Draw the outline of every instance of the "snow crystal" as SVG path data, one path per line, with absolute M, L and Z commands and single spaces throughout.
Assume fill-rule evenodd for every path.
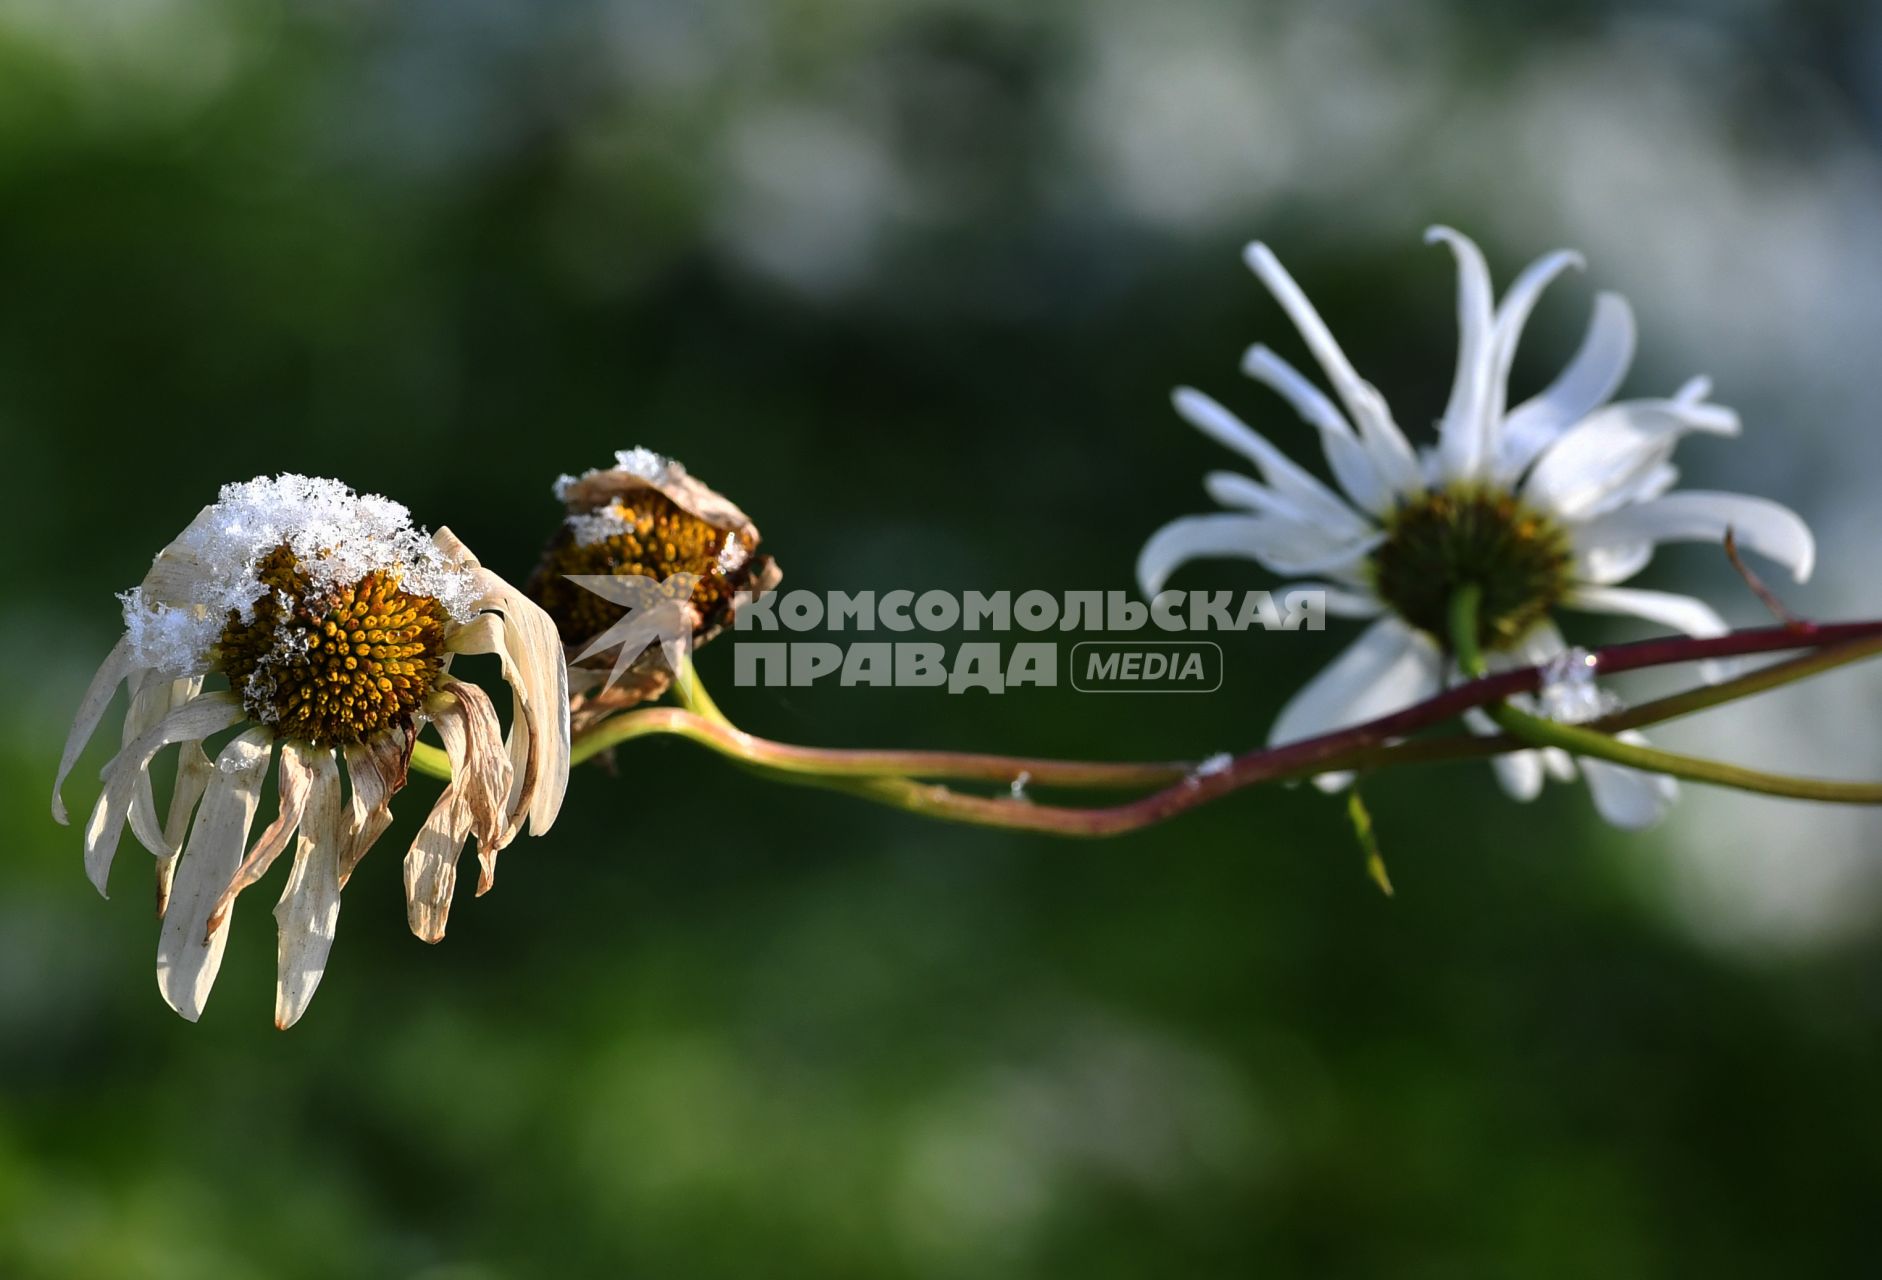
M 560 501 L 566 501 L 573 488 L 582 481 L 609 470 L 622 471 L 655 484 L 664 483 L 670 479 L 685 475 L 686 469 L 682 464 L 644 447 L 637 446 L 631 449 L 616 451 L 614 467 L 590 470 L 579 477 L 567 474 L 561 475 L 553 485 L 554 496 Z
M 1538 696 L 1542 713 L 1550 719 L 1567 724 L 1582 723 L 1600 718 L 1618 708 L 1620 700 L 1598 686 L 1595 676 L 1595 659 L 1585 648 L 1574 647 L 1550 659 L 1544 666 Z
M 716 559 L 717 566 L 722 573 L 731 574 L 743 567 L 750 559 L 750 551 L 735 537 L 727 535 Z
M 577 546 L 591 546 L 631 531 L 634 526 L 619 503 L 596 511 L 569 515 L 565 521 Z
M 677 466 L 661 455 L 643 447 L 637 446 L 633 449 L 616 452 L 616 468 L 650 481 L 659 481 L 667 475 L 670 467 Z
M 232 610 L 246 620 L 268 588 L 256 577 L 260 560 L 277 547 L 286 545 L 317 589 L 349 586 L 376 569 L 399 574 L 404 591 L 436 598 L 450 616 L 462 622 L 472 617 L 479 592 L 471 573 L 448 562 L 422 530 L 413 527 L 407 507 L 378 495 L 360 495 L 337 480 L 284 474 L 223 486 L 215 503 L 205 508 L 166 551 L 176 562 L 193 567 L 188 581 L 165 585 L 165 599 L 150 599 L 142 586 L 120 594 L 127 633 L 138 665 L 175 673 L 202 672 Z

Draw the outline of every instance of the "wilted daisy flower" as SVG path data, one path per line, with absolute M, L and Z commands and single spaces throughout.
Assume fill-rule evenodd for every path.
M 228 485 L 158 557 L 141 585 L 121 596 L 126 630 L 87 688 L 54 783 L 53 816 L 67 821 L 59 791 L 122 682 L 131 695 L 118 754 L 103 770 L 104 787 L 85 829 L 86 870 L 102 894 L 124 824 L 158 859 L 161 930 L 157 970 L 162 995 L 185 1018 L 198 1018 L 220 965 L 234 901 L 298 835 L 292 870 L 275 911 L 279 934 L 276 1023 L 285 1029 L 301 1016 L 324 971 L 344 883 L 388 823 L 420 727 L 429 722 L 442 740 L 454 773 L 406 857 L 405 879 L 411 928 L 429 942 L 443 936 L 463 844 L 475 834 L 485 890 L 496 854 L 528 823 L 533 835 L 548 830 L 561 806 L 568 770 L 567 686 L 552 623 L 523 594 L 488 570 L 446 529 L 429 538 L 411 526 L 406 507 L 329 480 L 287 475 Z M 515 705 L 507 741 L 487 693 L 448 673 L 454 654 L 496 653 Z M 180 752 L 167 815 L 159 818 L 150 774 L 154 760 L 173 744 Z M 278 816 L 249 844 L 271 756 L 279 744 Z M 232 730 L 235 734 L 205 754 L 207 740 Z
M 1150 537 L 1138 561 L 1139 582 L 1154 595 L 1178 565 L 1201 556 L 1246 557 L 1279 574 L 1319 576 L 1331 613 L 1375 620 L 1352 646 L 1286 704 L 1271 732 L 1279 744 L 1385 715 L 1430 696 L 1450 674 L 1446 612 L 1458 587 L 1475 582 L 1483 589 L 1479 639 L 1494 666 L 1546 663 L 1566 649 L 1551 617 L 1558 608 L 1629 614 L 1697 636 L 1720 634 L 1727 626 L 1711 606 L 1688 596 L 1618 586 L 1645 567 L 1659 543 L 1683 540 L 1721 541 L 1726 532 L 1805 579 L 1813 565 L 1813 539 L 1800 517 L 1776 503 L 1747 495 L 1671 490 L 1678 476 L 1670 458 L 1685 433 L 1737 434 L 1737 414 L 1707 400 L 1708 382 L 1695 379 L 1670 398 L 1609 402 L 1632 362 L 1632 314 L 1622 297 L 1600 294 L 1582 347 L 1554 381 L 1530 400 L 1508 407 L 1508 378 L 1522 329 L 1546 284 L 1581 259 L 1564 251 L 1538 259 L 1497 303 L 1483 256 L 1470 240 L 1445 227 L 1426 237 L 1449 245 L 1459 264 L 1460 354 L 1435 447 L 1414 450 L 1378 391 L 1358 375 L 1305 295 L 1265 245 L 1250 244 L 1245 259 L 1292 319 L 1337 396 L 1337 402 L 1263 344 L 1249 349 L 1242 369 L 1281 395 L 1318 434 L 1338 492 L 1302 468 L 1214 400 L 1190 388 L 1175 393 L 1175 408 L 1191 425 L 1250 460 L 1261 479 L 1220 471 L 1206 477 L 1207 492 L 1230 511 L 1175 520 Z M 1656 820 L 1673 795 L 1673 782 L 1597 761 L 1581 762 L 1601 814 L 1618 825 L 1641 826 Z M 1575 765 L 1559 752 L 1520 751 L 1496 761 L 1505 788 L 1522 800 L 1538 794 L 1546 770 L 1572 777 Z
M 554 621 L 570 658 L 576 728 L 663 693 L 672 681 L 673 639 L 689 648 L 707 642 L 734 619 L 740 596 L 772 589 L 782 576 L 771 557 L 757 553 L 761 535 L 740 508 L 687 473 L 683 465 L 642 448 L 617 452 L 615 466 L 559 479 L 553 490 L 568 512 L 524 588 Z M 643 604 L 652 627 L 643 635 L 620 628 L 631 607 Z M 607 578 L 636 589 L 626 594 Z M 666 653 L 653 639 L 668 640 Z

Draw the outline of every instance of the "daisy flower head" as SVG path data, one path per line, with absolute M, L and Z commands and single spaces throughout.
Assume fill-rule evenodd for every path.
M 647 636 L 660 633 L 689 650 L 709 641 L 734 620 L 741 600 L 775 587 L 783 575 L 771 557 L 759 553 L 760 531 L 739 507 L 688 473 L 682 464 L 641 447 L 617 452 L 613 466 L 559 478 L 553 492 L 567 510 L 524 589 L 552 618 L 568 653 L 576 729 L 665 692 L 674 677 L 672 653 L 655 644 L 621 643 L 624 634 L 641 632 L 623 624 L 632 606 L 646 605 Z
M 1722 540 L 1726 533 L 1805 580 L 1813 566 L 1814 542 L 1803 520 L 1782 505 L 1749 495 L 1676 490 L 1672 453 L 1686 434 L 1736 435 L 1741 424 L 1734 411 L 1710 401 L 1707 380 L 1694 379 L 1669 398 L 1612 401 L 1631 364 L 1635 335 L 1632 313 L 1620 295 L 1599 294 L 1581 348 L 1543 391 L 1511 408 L 1507 383 L 1523 328 L 1547 284 L 1582 260 L 1566 250 L 1537 259 L 1496 299 L 1484 256 L 1472 240 L 1440 226 L 1426 235 L 1452 252 L 1458 268 L 1459 359 L 1435 443 L 1415 449 L 1379 392 L 1358 374 L 1307 297 L 1265 244 L 1250 244 L 1245 260 L 1297 327 L 1333 394 L 1263 344 L 1248 349 L 1242 371 L 1278 394 L 1317 434 L 1334 484 L 1323 482 L 1212 398 L 1186 387 L 1174 394 L 1182 418 L 1250 462 L 1257 476 L 1212 472 L 1204 487 L 1226 511 L 1175 519 L 1147 540 L 1136 567 L 1145 594 L 1156 595 L 1179 565 L 1197 558 L 1238 557 L 1325 591 L 1329 613 L 1370 621 L 1360 637 L 1284 706 L 1269 735 L 1274 743 L 1298 740 L 1386 715 L 1434 694 L 1454 671 L 1446 637 L 1450 602 L 1462 586 L 1482 590 L 1477 639 L 1493 666 L 1546 665 L 1568 651 L 1553 618 L 1560 608 L 1629 615 L 1699 637 L 1728 630 L 1716 610 L 1692 596 L 1620 586 L 1646 566 L 1659 543 Z M 1638 828 L 1658 819 L 1674 795 L 1672 780 L 1585 759 L 1579 763 L 1600 813 L 1616 825 Z M 1521 800 L 1537 795 L 1545 774 L 1573 778 L 1577 764 L 1559 751 L 1524 750 L 1498 757 L 1495 768 L 1507 791 Z
M 552 622 L 519 591 L 488 570 L 446 529 L 429 536 L 412 527 L 406 507 L 326 479 L 283 475 L 229 485 L 157 556 L 142 584 L 121 595 L 125 631 L 89 684 L 65 747 L 53 790 L 53 816 L 67 821 L 60 790 L 122 683 L 129 690 L 119 752 L 102 771 L 103 787 L 84 829 L 86 871 L 102 894 L 125 825 L 158 860 L 159 990 L 178 1013 L 197 1020 L 219 970 L 235 901 L 295 841 L 292 869 L 275 911 L 279 936 L 275 1022 L 284 1029 L 301 1017 L 325 970 L 345 882 L 387 825 L 420 729 L 429 723 L 443 742 L 454 772 L 407 855 L 404 874 L 411 928 L 428 942 L 442 938 L 463 846 L 475 834 L 481 868 L 479 893 L 488 888 L 496 854 L 527 827 L 539 835 L 554 823 L 566 788 L 569 746 L 566 681 Z M 507 737 L 486 691 L 449 673 L 455 654 L 496 654 L 514 705 Z M 159 817 L 151 767 L 172 746 L 179 753 L 167 810 Z M 249 842 L 272 760 L 277 762 L 278 815 Z

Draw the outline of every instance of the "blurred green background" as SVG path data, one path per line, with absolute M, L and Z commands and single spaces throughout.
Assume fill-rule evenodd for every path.
M 1380 779 L 1368 792 L 1400 896 L 1372 889 L 1337 804 L 1306 790 L 1245 793 L 1163 828 L 1093 845 L 936 826 L 825 794 L 766 786 L 680 743 L 637 743 L 612 777 L 582 770 L 556 831 L 507 852 L 494 894 L 459 902 L 446 943 L 426 949 L 405 932 L 398 860 L 436 786 L 421 779 L 351 886 L 331 969 L 305 1022 L 273 1031 L 271 888 L 242 910 L 216 996 L 200 1026 L 176 1019 L 152 989 L 155 926 L 132 847 L 101 903 L 45 802 L 64 727 L 117 622 L 113 597 L 226 481 L 298 469 L 394 496 L 519 580 L 558 517 L 548 484 L 637 443 L 675 455 L 754 515 L 793 587 L 1124 590 L 1140 541 L 1169 516 L 1205 509 L 1201 472 L 1235 464 L 1168 412 L 1169 386 L 1194 382 L 1298 449 L 1308 435 L 1234 370 L 1246 342 L 1300 348 L 1236 257 L 1250 236 L 1272 242 L 1409 425 L 1441 408 L 1455 344 L 1451 265 L 1417 233 L 1442 219 L 1482 238 L 1500 278 L 1560 243 L 1585 249 L 1592 270 L 1550 295 L 1517 372 L 1536 387 L 1572 349 L 1594 286 L 1627 291 L 1642 318 L 1641 394 L 1710 370 L 1748 433 L 1682 451 L 1691 483 L 1769 493 L 1813 519 L 1825 564 L 1793 602 L 1819 615 L 1876 613 L 1874 348 L 1882 328 L 1882 12 L 1855 0 L 1555 4 L 616 0 L 289 5 L 223 0 L 0 0 L 0 441 L 5 477 L 0 683 L 0 1278 L 93 1277 L 1659 1276 L 1864 1274 L 1882 1247 L 1882 879 L 1873 817 L 1690 790 L 1670 823 L 1639 837 L 1602 830 L 1578 787 L 1513 806 L 1478 766 Z M 731 636 L 701 655 L 720 700 L 746 728 L 800 741 L 1164 758 L 1245 747 L 1350 631 L 1228 637 L 1227 684 L 1214 698 L 732 687 Z M 1882 772 L 1876 678 L 1856 673 L 1663 736 L 1805 771 Z M 1759 616 L 1713 553 L 1695 547 L 1652 571 Z M 1264 586 L 1253 565 L 1218 565 L 1177 585 Z M 67 793 L 82 815 L 100 743 Z

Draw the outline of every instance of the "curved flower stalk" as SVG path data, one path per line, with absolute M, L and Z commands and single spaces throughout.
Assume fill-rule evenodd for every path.
M 539 608 L 482 564 L 446 529 L 427 539 L 396 502 L 357 494 L 336 481 L 285 475 L 228 485 L 156 559 L 141 585 L 122 596 L 125 632 L 90 682 L 65 746 L 53 792 L 53 816 L 67 821 L 60 790 L 122 683 L 130 690 L 119 752 L 103 770 L 103 787 L 85 827 L 85 869 L 102 894 L 124 826 L 157 858 L 160 934 L 157 971 L 161 994 L 184 1018 L 198 1019 L 219 969 L 236 899 L 295 841 L 293 867 L 275 910 L 279 939 L 275 1021 L 283 1029 L 301 1017 L 325 971 L 345 882 L 387 825 L 421 726 L 434 727 L 454 771 L 405 859 L 408 916 L 413 932 L 430 942 L 442 938 L 455 886 L 457 860 L 471 835 L 477 838 L 481 893 L 489 887 L 496 854 L 524 829 L 539 836 L 554 824 L 566 787 L 569 747 L 566 678 L 553 626 Z M 497 654 L 515 705 L 507 740 L 487 692 L 449 674 L 452 657 L 467 653 Z M 166 813 L 159 816 L 150 773 L 155 759 L 173 745 L 180 755 Z M 250 843 L 249 839 L 277 745 L 279 813 Z
M 1211 472 L 1204 487 L 1228 511 L 1179 519 L 1155 532 L 1143 549 L 1136 568 L 1143 591 L 1154 596 L 1178 566 L 1198 557 L 1240 557 L 1325 590 L 1330 613 L 1371 621 L 1357 641 L 1285 705 L 1269 738 L 1283 744 L 1382 716 L 1431 696 L 1457 674 L 1447 635 L 1447 610 L 1460 587 L 1479 586 L 1478 640 L 1490 669 L 1547 664 L 1568 650 L 1553 617 L 1559 609 L 1628 614 L 1698 637 L 1722 636 L 1728 627 L 1712 606 L 1689 596 L 1623 587 L 1666 541 L 1721 541 L 1726 533 L 1805 580 L 1812 568 L 1815 546 L 1805 522 L 1786 508 L 1757 496 L 1675 490 L 1674 450 L 1688 434 L 1736 435 L 1738 415 L 1708 400 L 1709 383 L 1697 378 L 1668 398 L 1611 401 L 1631 364 L 1635 325 L 1623 298 L 1600 294 L 1582 347 L 1544 391 L 1511 409 L 1507 381 L 1523 328 L 1546 285 L 1581 259 L 1569 251 L 1546 255 L 1524 270 L 1499 301 L 1480 249 L 1459 233 L 1439 226 L 1427 238 L 1448 245 L 1458 262 L 1460 351 L 1450 396 L 1434 445 L 1414 449 L 1378 391 L 1359 376 L 1304 293 L 1264 244 L 1249 245 L 1245 260 L 1290 316 L 1333 390 L 1331 397 L 1264 344 L 1249 348 L 1242 370 L 1280 395 L 1316 431 L 1337 488 L 1324 483 L 1210 397 L 1186 387 L 1175 392 L 1175 407 L 1189 423 L 1250 461 L 1259 477 Z M 1672 781 L 1599 761 L 1582 767 L 1600 813 L 1615 825 L 1640 828 L 1658 819 L 1674 795 Z M 1535 797 L 1546 774 L 1571 779 L 1577 766 L 1567 753 L 1551 748 L 1513 752 L 1496 759 L 1498 778 L 1516 799 Z
M 573 722 L 577 733 L 619 711 L 664 694 L 692 649 L 709 641 L 734 620 L 740 600 L 777 586 L 782 573 L 770 556 L 759 553 L 760 531 L 739 507 L 691 475 L 682 464 L 642 448 L 617 452 L 615 466 L 560 478 L 553 490 L 568 512 L 526 584 L 527 593 L 552 617 L 567 650 L 574 696 Z

